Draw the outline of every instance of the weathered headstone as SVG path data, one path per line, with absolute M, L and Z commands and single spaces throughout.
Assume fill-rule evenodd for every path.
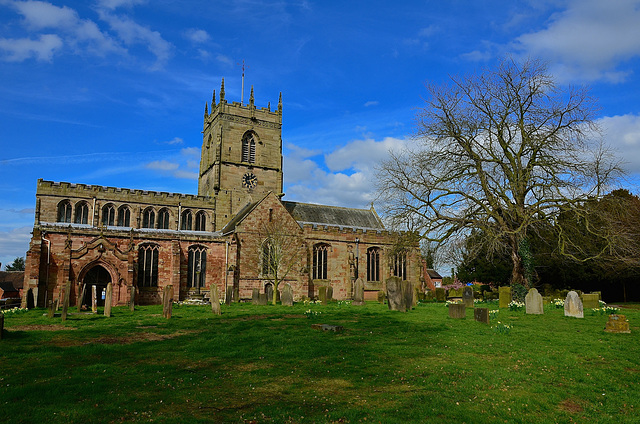
M 286 283 L 283 287 L 281 295 L 281 302 L 283 306 L 293 306 L 293 290 L 290 284 Z
M 488 308 L 475 308 L 474 311 L 474 317 L 475 321 L 481 322 L 484 323 L 489 324 L 489 312 Z
M 331 286 L 327 286 L 326 295 L 327 302 L 331 302 L 333 299 L 333 287 Z
M 474 292 L 472 287 L 470 286 L 465 286 L 463 289 L 462 295 L 463 303 L 467 308 L 473 308 L 474 306 Z
M 70 297 L 71 283 L 72 282 L 68 281 L 65 284 L 64 289 L 63 300 L 63 304 L 61 318 L 62 316 L 62 321 L 66 321 L 68 311 L 69 307 Z
M 452 303 L 448 305 L 449 313 L 449 317 L 458 319 L 461 318 L 466 318 L 466 306 L 462 303 Z
M 215 315 L 221 315 L 221 308 L 218 291 L 217 285 L 215 283 L 211 283 L 210 288 L 210 300 L 212 309 L 212 313 Z
M 362 277 L 360 277 L 354 282 L 353 299 L 352 305 L 365 305 L 364 294 L 364 281 Z
M 414 305 L 415 295 L 414 290 L 412 284 L 408 281 L 404 280 L 402 283 L 403 299 L 405 310 L 409 310 L 413 309 Z
M 163 290 L 163 316 L 168 319 L 171 319 L 172 315 L 173 293 L 173 285 L 166 285 Z
M 266 293 L 260 293 L 259 296 L 258 302 L 257 304 L 262 306 L 266 306 L 268 303 L 268 294 Z
M 231 305 L 233 297 L 233 288 L 232 286 L 228 286 L 226 290 L 225 297 L 225 304 L 227 305 Z
M 325 331 L 341 332 L 345 329 L 344 328 L 343 326 L 336 325 L 320 324 L 312 324 L 311 327 L 313 329 Z
M 132 313 L 135 309 L 135 304 L 136 290 L 136 286 L 131 285 L 130 295 L 130 299 L 129 304 L 130 310 Z
M 436 301 L 440 302 L 444 302 L 446 299 L 446 291 L 444 288 L 440 287 L 439 287 L 435 289 L 435 295 Z
M 499 308 L 508 308 L 512 300 L 511 287 L 509 286 L 502 286 L 500 287 L 499 288 Z
M 386 296 L 384 291 L 383 290 L 379 290 L 377 293 L 377 299 L 378 303 L 383 304 L 385 300 Z
M 260 301 L 260 290 L 257 288 L 253 288 L 252 293 L 252 304 L 254 305 L 258 305 Z
M 267 284 L 265 287 L 265 291 L 266 297 L 268 302 L 272 302 L 274 293 L 273 286 L 272 284 Z
M 82 309 L 82 303 L 84 298 L 86 285 L 84 284 L 78 284 L 77 289 L 76 306 L 79 313 Z
M 525 297 L 525 306 L 526 314 L 544 314 L 543 306 L 543 302 L 542 295 L 538 293 L 537 288 L 531 288 Z
M 629 323 L 627 320 L 625 315 L 611 314 L 608 321 L 605 326 L 605 331 L 613 333 L 631 333 Z
M 0 314 L 0 341 L 3 337 L 4 329 L 4 314 Z
M 327 287 L 325 286 L 321 286 L 319 287 L 318 288 L 318 297 L 320 301 L 321 301 L 323 305 L 326 305 L 328 301 L 327 300 Z
M 112 301 L 113 288 L 112 283 L 108 283 L 106 290 L 105 304 L 104 309 L 104 316 L 106 317 L 110 317 L 111 315 Z
M 595 293 L 590 293 L 592 294 L 583 294 L 583 308 L 586 309 L 595 309 L 600 307 L 599 300 L 599 295 Z
M 387 291 L 387 298 L 389 310 L 395 310 L 399 311 L 406 312 L 406 307 L 404 294 L 403 289 L 402 280 L 399 278 L 394 276 L 387 279 L 386 283 Z
M 567 295 L 564 305 L 564 315 L 571 317 L 582 318 L 584 317 L 583 312 L 583 305 L 577 292 L 571 290 Z
M 49 300 L 49 303 L 47 309 L 47 317 L 49 318 L 53 318 L 55 314 L 55 303 L 51 300 Z
M 93 285 L 92 288 L 92 313 L 97 313 L 97 286 Z

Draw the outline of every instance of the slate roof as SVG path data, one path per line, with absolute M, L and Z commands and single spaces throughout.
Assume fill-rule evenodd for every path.
M 298 223 L 303 224 L 309 224 L 325 226 L 330 226 L 349 227 L 359 229 L 385 230 L 384 225 L 373 209 L 358 209 L 303 203 L 287 201 L 282 201 L 285 207 Z
M 24 271 L 0 271 L 0 282 L 10 284 L 15 290 L 19 290 L 23 287 Z M 4 286 L 2 288 L 6 290 Z
M 428 269 L 426 270 L 430 278 L 435 279 L 441 279 L 443 278 L 438 272 L 433 269 Z

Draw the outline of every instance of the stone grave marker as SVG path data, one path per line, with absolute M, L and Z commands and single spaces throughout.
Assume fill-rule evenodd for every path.
M 0 314 L 0 341 L 3 337 L 4 329 L 4 314 Z
M 97 286 L 93 285 L 92 288 L 92 313 L 97 313 Z
M 462 295 L 463 303 L 467 308 L 473 308 L 474 306 L 474 295 L 473 288 L 470 286 L 465 286 L 463 289 Z
M 173 285 L 168 285 L 164 287 L 163 294 L 163 316 L 168 319 L 171 319 L 172 315 L 173 293 Z
M 362 277 L 360 277 L 355 281 L 354 285 L 353 300 L 352 304 L 355 305 L 365 305 L 364 294 L 364 281 Z
M 67 316 L 69 307 L 70 298 L 71 282 L 67 281 L 64 286 L 63 301 L 62 311 L 61 318 L 62 316 L 62 321 L 66 321 Z
M 591 293 L 589 294 L 583 294 L 583 299 L 582 297 L 583 305 L 583 309 L 593 309 L 600 308 L 599 299 L 599 295 L 596 293 Z
M 129 304 L 130 310 L 132 313 L 135 309 L 135 302 L 136 290 L 136 286 L 132 285 L 131 287 L 130 294 L 130 299 Z
M 105 304 L 104 309 L 104 316 L 107 317 L 111 317 L 112 300 L 113 288 L 112 283 L 108 283 L 106 290 Z
M 462 294 L 462 289 L 450 288 L 447 295 L 447 298 L 451 299 L 452 298 L 462 298 L 463 292 Z
M 55 314 L 55 303 L 51 300 L 49 300 L 49 304 L 47 310 L 47 317 L 49 318 L 53 318 Z
M 282 305 L 287 306 L 293 306 L 293 290 L 290 284 L 289 283 L 285 283 L 283 287 L 281 297 L 281 301 Z
M 502 286 L 500 287 L 499 288 L 499 308 L 508 308 L 512 300 L 511 287 L 509 286 Z
M 215 315 L 221 315 L 221 307 L 220 302 L 217 285 L 215 283 L 211 283 L 210 288 L 210 300 L 212 309 L 212 313 Z
M 611 314 L 608 321 L 605 326 L 605 331 L 612 333 L 631 333 L 629 323 L 627 320 L 625 315 Z
M 260 299 L 260 290 L 257 288 L 253 288 L 252 293 L 252 304 L 255 305 L 259 305 Z
M 466 318 L 466 306 L 462 303 L 452 303 L 448 305 L 449 313 L 449 317 L 452 318 L 458 319 L 462 318 Z
M 412 284 L 409 281 L 403 280 L 401 284 L 402 285 L 402 289 L 404 302 L 404 306 L 406 311 L 413 309 L 414 305 L 415 295 Z
M 330 286 L 327 286 L 326 295 L 327 301 L 328 303 L 332 301 L 333 299 L 333 288 L 330 284 Z
M 377 293 L 377 299 L 378 303 L 383 304 L 385 304 L 384 303 L 386 296 L 384 291 L 383 290 L 379 290 Z
M 318 297 L 324 306 L 325 305 L 327 304 L 327 287 L 325 286 L 322 286 L 318 287 Z
M 261 293 L 259 294 L 258 305 L 265 306 L 269 303 L 268 293 Z
M 86 291 L 86 284 L 81 284 L 83 285 L 78 285 L 77 300 L 76 305 L 79 313 L 82 309 L 82 305 Z
M 310 328 L 323 331 L 342 332 L 344 329 L 344 327 L 339 325 L 318 324 L 317 324 L 312 324 Z
M 489 309 L 487 308 L 475 308 L 474 311 L 474 317 L 475 321 L 481 322 L 484 323 L 489 324 Z
M 564 305 L 564 315 L 571 317 L 582 318 L 584 317 L 583 310 L 583 305 L 578 294 L 574 291 L 570 291 L 567 295 Z
M 228 286 L 226 289 L 225 298 L 225 304 L 227 305 L 231 305 L 233 297 L 233 288 L 232 286 Z
M 435 289 L 435 293 L 436 301 L 440 302 L 444 302 L 446 299 L 446 290 L 443 288 L 439 287 Z
M 387 291 L 387 298 L 389 310 L 395 310 L 399 311 L 406 312 L 406 300 L 403 291 L 403 287 L 402 280 L 399 278 L 394 276 L 387 279 L 386 283 Z
M 526 314 L 544 314 L 543 305 L 543 300 L 541 294 L 539 294 L 536 288 L 531 288 L 525 297 L 525 306 Z

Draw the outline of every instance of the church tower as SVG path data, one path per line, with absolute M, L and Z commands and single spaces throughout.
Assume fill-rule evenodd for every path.
M 225 87 L 223 78 L 218 103 L 214 91 L 210 109 L 205 104 L 203 136 L 198 188 L 198 195 L 210 197 L 215 201 L 215 228 L 219 230 L 243 207 L 249 202 L 258 200 L 269 191 L 279 194 L 283 191 L 282 154 L 282 97 L 281 93 L 276 111 L 271 111 L 270 104 L 265 108 L 257 109 L 254 104 L 253 86 L 247 106 L 238 102 L 228 103 L 225 99 Z

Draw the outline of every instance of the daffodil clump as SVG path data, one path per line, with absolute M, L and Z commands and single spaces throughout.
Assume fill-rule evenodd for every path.
M 496 333 L 501 334 L 509 334 L 512 328 L 513 327 L 509 324 L 503 323 L 499 321 L 498 321 L 496 326 L 492 327 Z
M 9 314 L 15 314 L 25 312 L 29 309 L 26 308 L 14 307 L 14 308 L 2 310 L 0 310 L 0 314 L 8 315 Z
M 321 313 L 318 311 L 314 311 L 310 309 L 306 311 L 305 310 L 304 314 L 307 318 L 311 318 L 316 317 Z
M 554 306 L 555 308 L 560 309 L 564 308 L 564 299 L 556 298 L 551 301 L 550 304 Z
M 508 306 L 511 311 L 520 311 L 525 308 L 525 304 L 524 302 L 520 302 L 513 300 L 515 301 L 510 302 Z

